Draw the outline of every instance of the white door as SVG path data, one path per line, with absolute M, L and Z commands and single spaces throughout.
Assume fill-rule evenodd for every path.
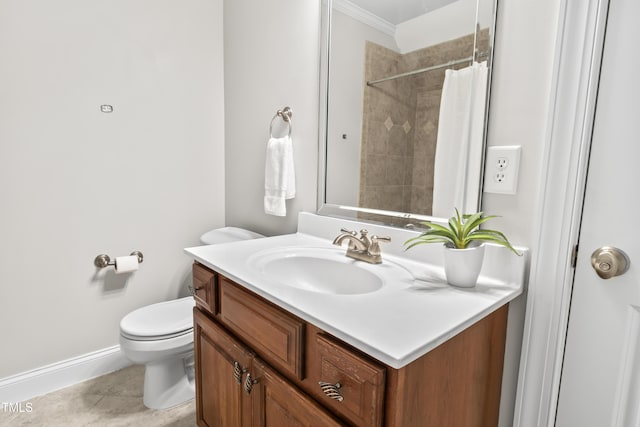
M 640 53 L 640 26 L 637 21 L 640 16 L 640 0 L 611 0 L 605 39 L 603 62 L 596 109 L 590 160 L 571 305 L 567 338 L 555 427 L 640 427 Z M 599 278 L 591 264 L 592 253 L 602 246 L 613 246 L 627 253 L 631 265 L 626 273 L 609 279 Z

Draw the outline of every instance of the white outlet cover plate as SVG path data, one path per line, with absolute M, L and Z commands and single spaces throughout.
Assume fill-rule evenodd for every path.
M 515 195 L 517 190 L 521 146 L 516 145 L 510 146 L 491 146 L 487 148 L 487 153 L 485 165 L 484 181 L 483 192 L 488 193 L 504 194 Z

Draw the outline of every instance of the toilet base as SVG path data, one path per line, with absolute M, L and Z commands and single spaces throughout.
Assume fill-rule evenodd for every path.
M 195 395 L 194 364 L 193 352 L 190 355 L 147 363 L 145 367 L 144 390 L 143 402 L 146 407 L 153 409 L 167 409 L 194 399 Z

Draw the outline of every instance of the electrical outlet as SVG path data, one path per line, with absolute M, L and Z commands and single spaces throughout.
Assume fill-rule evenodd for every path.
M 487 153 L 485 165 L 485 174 L 483 191 L 487 193 L 510 194 L 516 194 L 518 177 L 521 146 L 492 146 L 487 148 Z

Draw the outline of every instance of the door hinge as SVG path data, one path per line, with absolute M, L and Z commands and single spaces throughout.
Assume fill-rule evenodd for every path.
M 578 249 L 578 245 L 575 245 L 573 248 L 571 258 L 571 266 L 572 268 L 576 268 L 577 262 Z

